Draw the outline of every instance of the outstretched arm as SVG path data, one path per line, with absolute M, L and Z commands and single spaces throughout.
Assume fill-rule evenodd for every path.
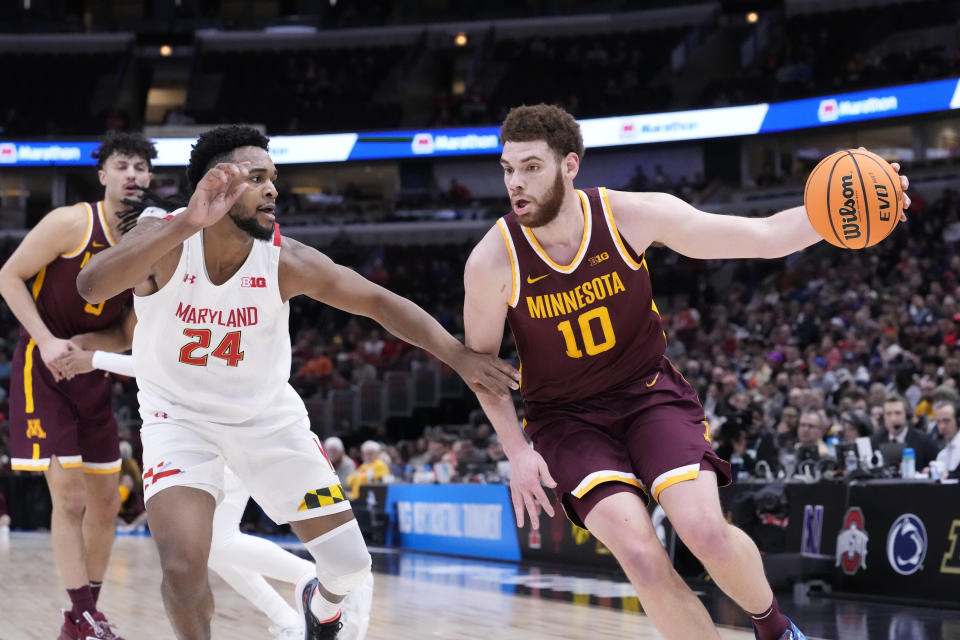
M 743 258 L 779 258 L 801 250 L 823 239 L 810 224 L 803 206 L 793 207 L 764 218 L 752 218 L 703 212 L 671 194 L 654 192 L 638 193 L 608 191 L 610 203 L 618 229 L 636 251 L 641 252 L 655 242 L 662 244 L 685 256 L 702 259 Z M 903 191 L 909 187 L 907 176 L 900 176 Z M 910 199 L 904 193 L 904 210 L 910 207 Z M 900 165 L 893 162 L 892 167 L 899 172 Z M 904 213 L 900 211 L 901 219 L 906 220 Z
M 465 292 L 464 319 L 467 346 L 475 351 L 496 355 L 500 350 L 508 305 L 507 300 L 511 293 L 512 277 L 505 249 L 498 228 L 494 227 L 474 250 L 466 264 L 464 279 Z M 517 526 L 523 526 L 525 509 L 529 514 L 532 528 L 537 529 L 540 525 L 535 503 L 540 504 L 549 516 L 553 517 L 554 511 L 541 485 L 541 480 L 549 487 L 556 486 L 543 459 L 526 441 L 512 399 L 478 391 L 477 397 L 489 421 L 497 433 L 505 453 L 511 464 L 510 485 Z
M 282 298 L 286 300 L 296 295 L 302 294 L 348 312 L 372 318 L 394 335 L 431 353 L 454 369 L 473 390 L 484 389 L 499 395 L 508 395 L 511 388 L 518 388 L 519 373 L 508 364 L 494 357 L 474 353 L 454 338 L 430 315 L 414 303 L 364 278 L 352 270 L 336 264 L 320 252 L 284 236 L 279 275 Z

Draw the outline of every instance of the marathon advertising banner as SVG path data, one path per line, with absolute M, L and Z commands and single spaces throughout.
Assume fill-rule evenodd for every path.
M 960 108 L 960 80 L 955 78 L 784 102 L 648 114 L 640 114 L 579 120 L 586 148 L 598 148 L 761 134 L 944 111 Z M 276 165 L 436 157 L 492 155 L 501 153 L 498 126 L 480 127 L 343 133 L 270 137 L 270 151 Z M 90 166 L 96 164 L 90 154 L 99 146 L 96 141 L 32 142 L 0 140 L 0 166 Z M 194 138 L 160 138 L 155 140 L 159 152 L 154 166 L 186 166 Z

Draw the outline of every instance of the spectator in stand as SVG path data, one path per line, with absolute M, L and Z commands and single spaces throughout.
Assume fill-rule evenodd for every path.
M 869 416 L 864 412 L 860 410 L 852 410 L 843 414 L 841 418 L 842 433 L 840 437 L 842 442 L 847 443 L 854 443 L 858 437 L 872 437 L 874 432 L 873 424 Z
M 902 396 L 892 395 L 887 398 L 883 406 L 883 420 L 885 429 L 883 433 L 874 436 L 872 440 L 873 448 L 878 449 L 879 445 L 888 442 L 897 442 L 914 449 L 916 458 L 916 468 L 921 469 L 927 467 L 930 461 L 936 457 L 937 452 L 934 442 L 923 433 L 911 426 L 908 421 L 908 403 Z
M 806 410 L 801 413 L 798 425 L 796 448 L 799 454 L 802 450 L 815 450 L 818 458 L 832 457 L 824 441 L 824 435 L 827 427 L 825 415 L 819 410 Z
M 457 441 L 454 446 L 454 450 L 456 462 L 456 473 L 462 482 L 471 482 L 473 477 L 477 474 L 485 471 L 488 466 L 490 461 L 485 451 L 476 448 L 472 439 L 466 438 Z
M 920 385 L 921 396 L 914 412 L 914 416 L 935 418 L 933 394 L 936 387 L 934 379 L 924 378 L 920 380 Z
M 780 449 L 792 449 L 797 440 L 797 434 L 800 415 L 800 411 L 796 406 L 788 405 L 782 409 L 779 421 L 776 427 L 777 444 Z
M 330 436 L 324 442 L 324 446 L 327 456 L 337 475 L 342 485 L 347 485 L 350 477 L 357 469 L 355 462 L 345 454 L 344 444 L 340 438 L 335 436 Z
M 390 475 L 389 465 L 381 458 L 382 446 L 377 442 L 368 439 L 361 446 L 362 463 L 352 475 L 347 480 L 349 488 L 349 498 L 353 500 L 358 498 L 360 487 L 364 485 L 387 482 Z
M 492 430 L 490 424 L 483 422 L 476 426 L 473 436 L 473 443 L 476 449 L 486 449 L 492 436 Z
M 418 455 L 411 459 L 411 464 L 416 468 L 421 468 L 427 465 L 434 465 L 442 460 L 449 450 L 450 446 L 448 439 L 444 434 L 435 434 L 427 439 L 426 449 L 423 453 Z
M 934 459 L 943 464 L 946 473 L 954 473 L 960 466 L 960 437 L 958 437 L 957 406 L 955 402 L 941 401 L 933 406 L 936 417 L 936 426 L 945 444 Z

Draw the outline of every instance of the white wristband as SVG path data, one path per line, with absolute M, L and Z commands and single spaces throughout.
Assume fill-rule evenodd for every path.
M 135 377 L 133 365 L 132 356 L 115 353 L 100 351 L 99 350 L 94 352 L 92 363 L 95 368 L 130 377 Z

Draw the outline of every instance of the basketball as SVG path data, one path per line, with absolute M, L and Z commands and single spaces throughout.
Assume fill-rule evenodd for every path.
M 903 195 L 898 174 L 883 158 L 862 148 L 837 152 L 823 159 L 813 170 L 807 180 L 804 192 L 804 205 L 811 224 L 824 240 L 836 246 L 848 249 L 862 249 L 876 244 L 888 236 L 898 224 L 903 201 Z

